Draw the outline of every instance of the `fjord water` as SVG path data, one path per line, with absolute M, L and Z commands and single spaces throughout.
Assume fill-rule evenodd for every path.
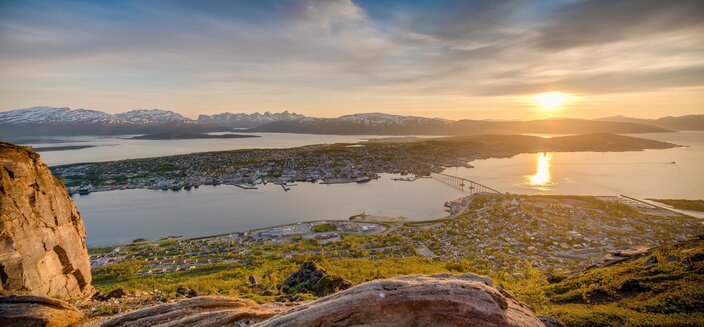
M 384 174 L 380 179 L 361 184 L 323 184 L 299 183 L 286 193 L 280 186 L 274 184 L 260 185 L 257 190 L 246 190 L 227 185 L 203 186 L 189 191 L 131 190 L 93 193 L 85 196 L 74 196 L 75 201 L 85 221 L 89 246 L 127 244 L 139 237 L 152 239 L 170 235 L 193 236 L 211 235 L 305 221 L 327 219 L 346 219 L 351 216 L 363 213 L 396 217 L 405 216 L 421 219 L 427 219 L 445 216 L 443 202 L 462 196 L 462 192 L 431 179 L 420 179 L 413 182 L 397 182 L 390 179 L 397 176 Z
M 470 163 L 476 168 L 447 168 L 446 173 L 478 181 L 504 192 L 532 194 L 617 195 L 622 194 L 642 198 L 677 198 L 700 199 L 704 198 L 704 132 L 680 132 L 674 133 L 640 134 L 630 136 L 664 141 L 686 146 L 672 149 L 619 152 L 569 152 L 522 154 L 509 158 L 477 160 Z
M 414 182 L 394 182 L 391 175 L 382 175 L 381 179 L 364 184 L 339 184 L 325 185 L 300 183 L 287 192 L 274 185 L 261 186 L 256 190 L 245 190 L 230 186 L 202 186 L 196 190 L 174 192 L 170 191 L 134 190 L 94 193 L 87 196 L 74 196 L 75 201 L 85 220 L 89 246 L 128 243 L 139 237 L 152 239 L 168 235 L 201 236 L 318 219 L 346 219 L 350 216 L 364 212 L 375 215 L 404 216 L 414 220 L 445 217 L 443 202 L 468 194 L 432 179 L 421 179 Z M 510 158 L 477 160 L 470 163 L 476 168 L 447 168 L 446 173 L 471 179 L 504 192 L 534 194 L 625 195 L 641 198 L 679 198 L 704 199 L 704 132 L 682 132 L 677 133 L 643 134 L 633 136 L 662 140 L 687 146 L 673 149 L 623 152 L 574 152 L 523 154 Z M 316 135 L 305 135 L 300 138 L 319 139 L 313 143 L 350 142 L 364 138 L 359 136 L 342 136 L 336 140 Z M 42 158 L 49 154 L 58 154 L 64 151 L 42 153 Z M 179 143 L 183 141 L 157 141 Z

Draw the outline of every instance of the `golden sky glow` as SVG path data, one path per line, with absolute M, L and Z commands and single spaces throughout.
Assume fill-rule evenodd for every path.
M 162 108 L 194 118 L 199 114 L 288 110 L 311 116 L 330 117 L 362 112 L 376 112 L 456 119 L 536 119 L 551 116 L 590 118 L 618 115 L 653 118 L 671 115 L 702 114 L 704 106 L 704 24 L 701 0 L 641 1 L 379 1 L 365 0 L 215 1 L 71 1 L 0 1 L 0 111 L 36 106 L 95 109 L 115 113 L 142 108 Z
M 533 97 L 534 101 L 543 109 L 549 111 L 553 111 L 565 103 L 568 99 L 568 95 L 563 93 L 557 92 L 547 92 L 538 94 Z

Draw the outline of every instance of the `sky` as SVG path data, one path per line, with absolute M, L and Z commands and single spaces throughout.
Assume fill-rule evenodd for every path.
M 115 113 L 141 108 L 162 108 L 192 117 L 223 112 L 278 112 L 286 110 L 317 117 L 334 117 L 350 113 L 375 112 L 456 119 L 536 119 L 550 116 L 592 118 L 616 115 L 650 118 L 673 115 L 704 114 L 704 0 L 488 1 L 300 0 L 216 1 L 66 1 L 0 0 L 0 111 L 36 106 L 49 106 L 94 109 Z M 554 111 L 545 110 L 533 101 L 535 94 L 560 91 L 569 95 L 566 102 Z

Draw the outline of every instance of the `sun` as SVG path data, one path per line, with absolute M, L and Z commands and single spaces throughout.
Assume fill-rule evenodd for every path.
M 553 111 L 559 107 L 567 101 L 569 97 L 567 94 L 559 92 L 545 92 L 547 93 L 542 93 L 534 96 L 533 98 L 534 102 L 538 104 L 542 109 L 549 111 Z

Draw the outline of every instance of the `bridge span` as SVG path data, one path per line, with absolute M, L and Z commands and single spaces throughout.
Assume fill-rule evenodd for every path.
M 431 173 L 431 177 L 442 182 L 460 190 L 470 192 L 471 194 L 478 193 L 491 193 L 502 194 L 502 193 L 492 188 L 487 186 L 465 178 L 455 176 L 442 173 Z

